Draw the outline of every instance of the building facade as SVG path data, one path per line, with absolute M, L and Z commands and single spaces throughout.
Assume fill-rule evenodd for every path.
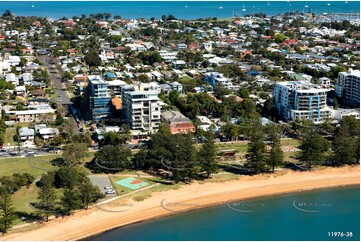
M 233 88 L 233 86 L 232 82 L 221 73 L 217 72 L 210 72 L 205 74 L 204 81 L 208 83 L 214 87 L 218 84 L 220 84 L 224 87 L 229 89 Z
M 186 134 L 195 132 L 195 127 L 192 123 L 189 118 L 185 117 L 183 114 L 178 111 L 169 110 L 164 112 L 161 115 L 161 120 L 169 129 L 172 134 L 176 134 L 181 133 Z
M 306 81 L 292 81 L 290 82 L 281 82 L 277 83 L 274 89 L 273 94 L 275 107 L 278 114 L 285 120 L 300 120 L 307 119 L 313 122 L 321 122 L 326 119 L 331 118 L 333 113 L 333 109 L 329 108 L 326 104 L 327 95 L 326 94 L 330 89 L 324 89 L 319 86 Z
M 111 107 L 111 97 L 108 92 L 107 87 L 107 82 L 104 81 L 100 76 L 96 75 L 90 75 L 87 77 L 88 79 L 87 93 L 88 97 L 88 105 L 90 114 L 93 121 L 99 121 L 103 118 L 105 118 L 109 116 Z
M 351 70 L 351 69 L 347 72 L 341 72 L 338 74 L 338 78 L 336 83 L 335 88 L 336 95 L 346 102 L 352 104 L 357 105 L 357 107 L 360 103 L 360 76 L 361 72 L 358 70 Z
M 125 122 L 129 125 L 132 130 L 138 130 L 149 134 L 153 133 L 159 129 L 161 109 L 160 100 L 158 97 L 159 91 L 155 91 L 150 89 L 149 85 L 142 85 L 137 86 L 125 86 L 122 90 L 123 116 L 125 118 Z

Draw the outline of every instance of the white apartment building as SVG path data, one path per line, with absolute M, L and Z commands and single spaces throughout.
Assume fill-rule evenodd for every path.
M 153 133 L 159 129 L 161 110 L 160 100 L 158 96 L 160 92 L 157 90 L 152 90 L 149 85 L 144 85 L 140 84 L 139 86 L 126 86 L 122 88 L 122 92 L 123 114 L 126 122 L 132 130 L 138 130 L 149 134 Z
M 204 81 L 205 81 L 214 87 L 219 83 L 224 86 L 224 87 L 229 89 L 233 88 L 233 86 L 232 82 L 221 73 L 217 72 L 210 72 L 205 74 Z
M 347 71 L 349 72 L 341 72 L 338 74 L 338 78 L 336 82 L 335 89 L 336 95 L 341 98 L 345 101 L 353 104 L 358 105 L 360 104 L 360 80 L 361 72 L 358 70 L 353 70 L 351 69 Z
M 333 113 L 333 109 L 332 109 L 326 105 L 326 98 L 327 100 L 326 92 L 330 91 L 329 89 L 321 88 L 321 86 L 313 84 L 309 82 L 305 81 L 292 81 L 288 82 L 281 82 L 277 83 L 274 89 L 273 94 L 276 109 L 279 115 L 285 120 L 297 120 L 308 119 L 316 123 L 332 117 Z

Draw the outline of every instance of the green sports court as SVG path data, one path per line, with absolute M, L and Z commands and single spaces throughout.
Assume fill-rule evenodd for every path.
M 120 180 L 116 182 L 115 183 L 122 186 L 126 187 L 130 189 L 135 190 L 149 185 L 150 184 L 141 180 L 137 179 L 130 177 L 132 178 L 128 178 Z

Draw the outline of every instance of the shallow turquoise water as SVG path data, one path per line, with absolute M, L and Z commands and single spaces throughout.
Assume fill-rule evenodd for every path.
M 70 1 L 66 2 L 46 1 L 26 1 L 28 2 L 11 1 L 5 2 L 0 0 L 0 13 L 2 13 L 7 9 L 19 16 L 38 16 L 55 18 L 79 16 L 83 13 L 88 14 L 109 12 L 113 15 L 120 15 L 124 18 L 149 18 L 154 17 L 159 18 L 164 14 L 172 14 L 179 18 L 188 19 L 204 18 L 209 17 L 228 18 L 236 14 L 240 15 L 257 13 L 261 12 L 270 15 L 296 11 L 302 12 L 306 12 L 310 11 L 318 14 L 326 12 L 328 13 L 335 12 L 360 12 L 360 8 L 359 1 L 330 1 L 292 1 L 288 2 L 284 1 L 228 1 L 224 2 L 220 1 L 195 2 L 191 1 L 156 1 L 146 2 L 142 1 L 130 2 L 88 2 Z M 241 11 L 244 5 L 245 11 Z
M 203 209 L 128 226 L 110 231 L 86 240 L 254 240 L 360 240 L 360 187 L 347 187 L 288 194 L 233 203 L 232 202 L 219 206 Z M 345 232 L 343 237 L 330 237 L 328 232 Z M 346 232 L 352 232 L 352 237 L 346 237 Z

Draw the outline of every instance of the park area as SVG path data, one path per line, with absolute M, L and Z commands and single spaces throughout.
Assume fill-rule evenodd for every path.
M 153 192 L 179 188 L 183 183 L 174 184 L 166 180 L 140 171 L 124 170 L 110 175 L 102 174 L 94 174 L 82 165 L 81 166 L 89 176 L 103 176 L 107 177 L 109 184 L 113 186 L 118 196 L 125 196 L 136 201 L 140 201 L 150 197 Z M 9 176 L 15 173 L 21 173 L 26 172 L 34 176 L 38 180 L 46 172 L 58 169 L 58 166 L 52 164 L 52 161 L 61 157 L 58 153 L 46 155 L 29 157 L 12 157 L 0 158 L 0 176 Z M 240 173 L 235 173 L 231 170 L 226 168 L 227 166 L 240 165 L 244 162 L 247 151 L 247 141 L 240 142 L 228 142 L 216 143 L 217 153 L 222 161 L 221 151 L 228 150 L 235 150 L 235 157 L 230 159 L 230 162 L 220 164 L 220 173 L 212 176 L 212 178 L 206 181 L 199 181 L 199 183 L 210 182 L 220 182 L 238 179 Z M 17 210 L 29 214 L 35 212 L 35 209 L 29 204 L 37 198 L 39 190 L 34 181 L 30 186 L 22 188 L 13 195 L 14 205 Z M 299 144 L 299 140 L 289 139 L 283 139 L 281 143 L 284 150 L 284 157 L 286 162 L 294 162 L 295 149 Z M 88 157 L 84 160 L 83 164 L 93 159 L 94 154 L 90 153 Z M 59 200 L 62 193 L 60 188 L 56 192 Z M 19 219 L 16 224 L 26 223 Z M 103 190 L 104 186 L 99 188 Z

